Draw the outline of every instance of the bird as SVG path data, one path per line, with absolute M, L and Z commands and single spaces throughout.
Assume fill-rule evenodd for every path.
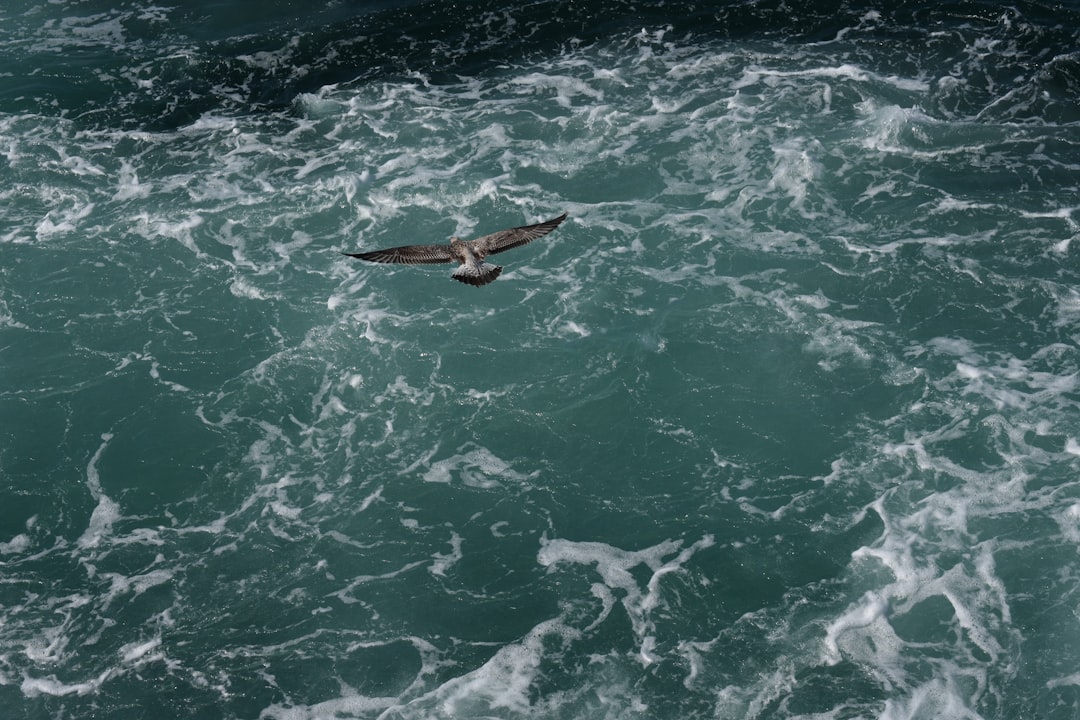
M 437 245 L 412 245 L 389 248 L 360 253 L 340 253 L 347 256 L 378 263 L 431 264 L 457 262 L 461 265 L 452 273 L 452 278 L 466 284 L 479 287 L 494 281 L 502 271 L 502 267 L 484 261 L 487 256 L 495 254 L 524 245 L 551 232 L 568 217 L 565 212 L 560 216 L 540 223 L 501 230 L 472 240 L 463 240 L 456 236 L 451 238 L 449 244 Z

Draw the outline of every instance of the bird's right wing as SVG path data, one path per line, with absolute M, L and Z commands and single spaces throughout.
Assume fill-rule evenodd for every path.
M 551 232 L 568 217 L 564 213 L 558 217 L 540 223 L 503 230 L 484 236 L 472 241 L 476 248 L 486 255 L 499 253 L 528 243 Z
M 345 255 L 361 259 L 369 262 L 384 263 L 415 264 L 435 264 L 452 262 L 454 259 L 450 252 L 449 245 L 412 245 L 383 249 L 361 253 L 341 253 Z

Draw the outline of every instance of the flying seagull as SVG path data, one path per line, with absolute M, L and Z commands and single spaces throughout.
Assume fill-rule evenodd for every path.
M 506 229 L 473 240 L 465 241 L 453 236 L 448 245 L 413 245 L 390 248 L 361 253 L 341 253 L 348 256 L 376 263 L 432 264 L 457 262 L 461 265 L 452 275 L 453 279 L 478 287 L 494 281 L 502 271 L 502 267 L 483 261 L 487 256 L 524 245 L 552 231 L 568 217 L 564 213 L 558 217 L 536 224 Z

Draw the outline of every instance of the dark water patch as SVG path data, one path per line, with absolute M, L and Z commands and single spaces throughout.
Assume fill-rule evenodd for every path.
M 759 38 L 771 48 L 781 44 L 838 50 L 837 63 L 857 63 L 876 72 L 923 78 L 936 87 L 929 111 L 949 117 L 1067 122 L 1076 117 L 1068 100 L 1075 85 L 1075 26 L 1049 6 L 1028 3 L 1022 11 L 976 2 L 875 11 L 848 3 L 666 3 L 654 6 L 613 0 L 583 4 L 561 1 L 514 3 L 484 1 L 454 3 L 452 12 L 435 11 L 431 2 L 331 3 L 318 7 L 293 3 L 197 3 L 174 9 L 131 2 L 101 7 L 83 3 L 77 16 L 53 17 L 31 11 L 10 21 L 26 35 L 10 34 L 4 51 L 12 74 L 1 96 L 9 110 L 71 117 L 84 126 L 166 130 L 189 124 L 208 112 L 229 114 L 287 109 L 297 96 L 329 85 L 390 81 L 413 77 L 440 84 L 560 52 L 577 45 L 610 46 L 613 52 L 634 52 L 637 31 L 657 32 L 658 53 L 675 44 Z M 954 67 L 941 78 L 925 76 L 926 67 Z M 859 49 L 874 47 L 872 56 Z

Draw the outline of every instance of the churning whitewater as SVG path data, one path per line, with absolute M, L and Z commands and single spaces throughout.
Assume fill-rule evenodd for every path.
M 0 7 L 0 494 L 0 699 L 11 717 L 312 719 L 528 718 L 1069 720 L 1080 714 L 1080 289 L 1080 11 L 1074 3 L 663 2 L 209 2 L 14 1 Z M 484 255 L 540 238 L 509 257 L 497 281 L 477 291 L 444 280 L 446 269 L 382 267 L 341 258 L 455 238 L 478 239 L 425 251 L 477 283 L 494 278 Z

